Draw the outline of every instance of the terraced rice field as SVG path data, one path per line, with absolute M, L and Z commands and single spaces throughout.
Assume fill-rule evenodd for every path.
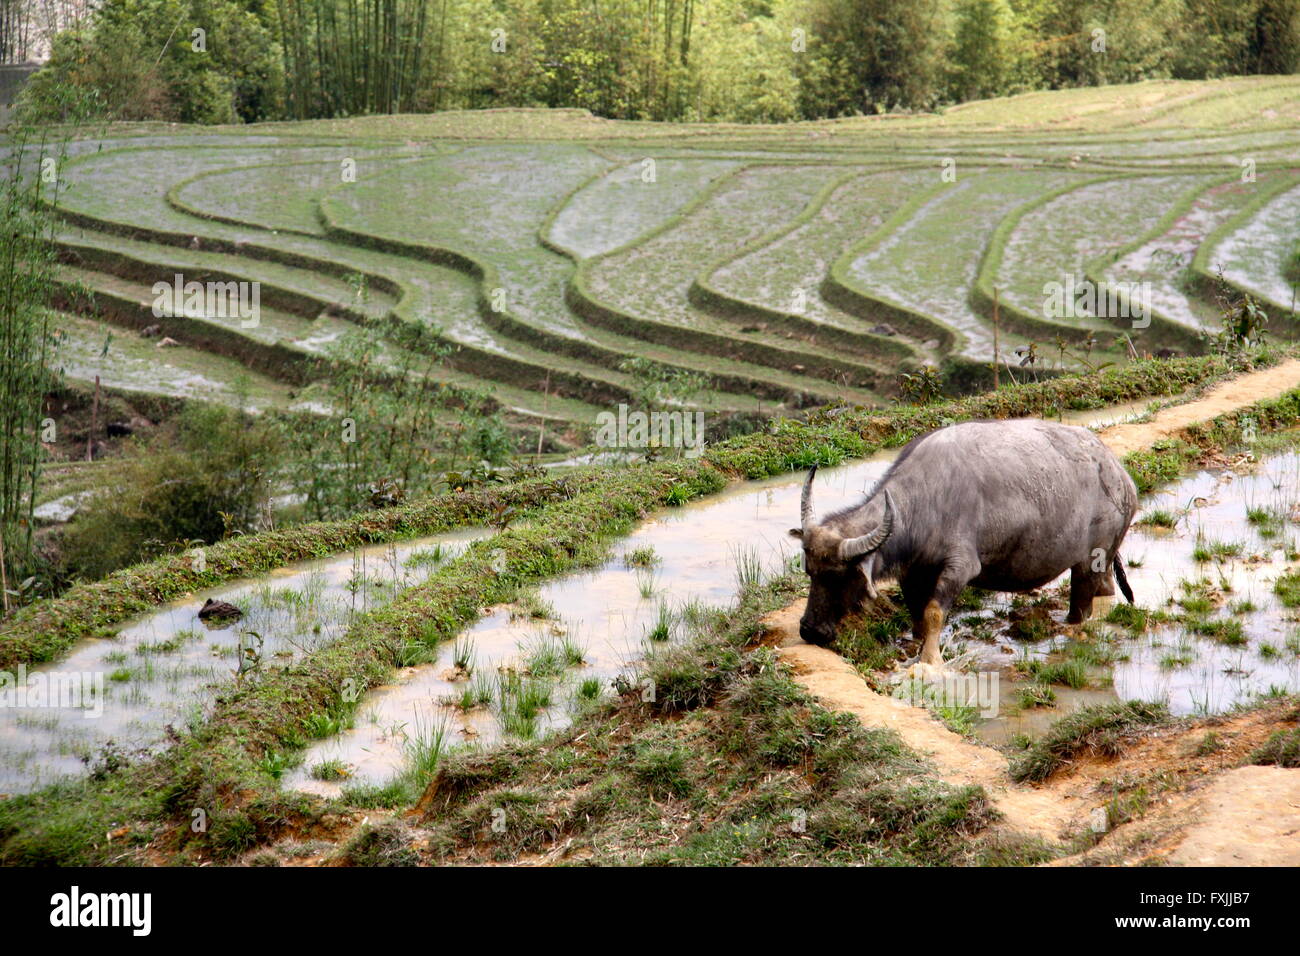
M 1295 340 L 1294 284 L 1300 230 L 1300 78 L 1267 78 L 1027 95 L 933 114 L 783 126 L 682 126 L 604 121 L 579 111 L 500 110 L 216 129 L 117 127 L 103 142 L 76 142 L 61 173 L 59 360 L 71 379 L 100 382 L 117 393 L 327 412 L 316 389 L 317 359 L 352 328 L 374 329 L 391 369 L 438 335 L 450 351 L 436 375 L 488 394 L 516 425 L 545 422 L 582 454 L 598 413 L 644 400 L 645 383 L 629 359 L 691 373 L 709 385 L 689 399 L 709 418 L 701 459 L 690 456 L 533 475 L 361 513 L 334 522 L 266 529 L 192 552 L 165 555 L 17 612 L 0 628 L 0 652 L 42 672 L 100 674 L 107 718 L 94 728 L 31 706 L 0 727 L 0 860 L 159 862 L 245 859 L 283 836 L 280 807 L 320 806 L 316 793 L 353 820 L 329 838 L 365 837 L 370 813 L 429 808 L 429 769 L 452 753 L 525 741 L 580 720 L 571 743 L 631 701 L 641 664 L 671 664 L 686 639 L 712 626 L 712 607 L 760 594 L 779 618 L 798 610 L 798 584 L 782 583 L 796 546 L 784 533 L 797 511 L 802 477 L 791 472 L 819 462 L 820 507 L 853 501 L 897 453 L 896 439 L 947 417 L 1052 416 L 1100 427 L 1133 416 L 1116 450 L 1156 449 L 1178 463 L 1179 448 L 1151 443 L 1218 420 L 1207 442 L 1295 426 L 1295 355 L 1195 397 L 1196 389 L 1242 368 L 1222 358 L 1146 363 L 919 409 L 861 410 L 712 441 L 707 431 L 725 415 L 751 420 L 835 401 L 885 407 L 901 395 L 901 375 L 930 364 L 947 386 L 974 391 L 997 374 L 1035 377 L 1137 354 L 1202 351 L 1216 323 L 1213 276 L 1259 299 L 1270 318 L 1270 334 Z M 1090 662 L 1083 684 L 1058 681 L 1061 707 L 1017 704 L 1009 720 L 971 725 L 986 742 L 1044 732 L 1049 717 L 1132 695 L 1163 701 L 1180 719 L 1219 713 L 1300 686 L 1291 615 L 1300 460 L 1287 437 L 1229 481 L 1217 467 L 1180 479 L 1162 471 L 1124 550 L 1149 630 L 1116 616 L 1086 641 L 1026 636 L 999 621 L 1019 605 L 993 601 L 981 614 L 955 616 L 945 640 L 949 663 L 966 667 L 992 656 L 1008 694 L 1025 690 L 1022 671 Z M 154 307 L 155 283 L 251 282 L 261 291 L 257 319 Z M 1061 312 L 1048 291 L 1055 282 L 1135 283 L 1149 314 L 1134 322 L 1093 303 Z M 95 489 L 91 461 L 66 462 L 37 517 L 61 522 Z M 244 622 L 199 622 L 203 598 L 232 600 Z M 1057 841 L 1066 829 L 1007 812 L 1015 826 Z M 212 808 L 212 834 L 188 829 L 191 804 Z M 736 610 L 738 627 L 768 627 L 757 603 Z M 996 750 L 963 750 L 968 766 L 1002 766 Z M 698 722 L 644 723 L 667 741 Z M 1005 773 L 983 777 L 995 800 L 1007 798 Z M 1225 594 L 1223 613 L 1208 592 L 1211 571 Z M 601 772 L 625 762 L 619 751 L 601 752 Z M 803 686 L 831 707 L 806 670 Z
M 637 358 L 704 376 L 709 388 L 693 400 L 712 413 L 766 414 L 832 400 L 881 405 L 898 394 L 899 374 L 930 362 L 968 385 L 1033 344 L 1044 367 L 1073 367 L 1085 343 L 1092 360 L 1124 361 L 1130 349 L 1199 351 L 1198 333 L 1216 325 L 1209 279 L 1215 272 L 1264 301 L 1275 335 L 1294 337 L 1294 255 L 1300 206 L 1300 135 L 1292 132 L 1300 83 L 1270 78 L 1210 84 L 1140 83 L 1101 116 L 1097 91 L 1037 94 L 920 117 L 797 124 L 785 127 L 677 126 L 600 121 L 576 111 L 504 111 L 269 125 L 254 130 L 123 127 L 98 148 L 78 143 L 64 174 L 63 279 L 95 296 L 69 296 L 68 307 L 136 331 L 152 323 L 150 287 L 175 275 L 260 282 L 263 318 L 254 329 L 209 316 L 175 318 L 163 330 L 190 352 L 211 353 L 202 388 L 220 394 L 245 365 L 263 398 L 308 376 L 306 361 L 354 324 L 372 325 L 395 337 L 408 325 L 437 330 L 452 348 L 446 378 L 490 392 L 511 415 L 589 426 L 601 410 L 637 397 L 623 362 Z M 1151 315 L 1145 324 L 1081 307 L 1064 316 L 1052 312 L 1045 289 L 1065 278 L 1141 285 Z M 127 381 L 139 359 L 126 331 L 97 363 L 101 375 Z M 69 374 L 89 376 L 84 325 L 67 318 Z M 183 389 L 174 376 L 160 377 L 159 391 Z

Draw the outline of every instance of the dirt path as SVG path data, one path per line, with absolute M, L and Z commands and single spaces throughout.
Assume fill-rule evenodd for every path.
M 855 668 L 831 650 L 802 643 L 796 640 L 777 649 L 782 659 L 790 664 L 796 679 L 828 709 L 851 712 L 866 727 L 885 727 L 896 731 L 907 745 L 933 762 L 941 780 L 959 786 L 980 784 L 1013 830 L 1054 843 L 1059 842 L 1071 828 L 1086 819 L 1091 807 L 1081 795 L 1015 785 L 1009 780 L 1007 760 L 1001 753 L 989 747 L 972 743 L 943 726 L 924 709 L 872 691 Z
M 1202 795 L 1194 823 L 1185 830 L 1181 843 L 1167 858 L 1171 864 L 1193 866 L 1300 866 L 1300 770 L 1265 766 L 1246 766 L 1229 771 L 1211 782 Z
M 1114 425 L 1099 432 L 1099 437 L 1118 457 L 1149 446 L 1159 439 L 1172 436 L 1192 424 L 1212 419 L 1219 415 L 1237 410 L 1264 399 L 1274 397 L 1300 386 L 1300 360 L 1289 360 L 1275 367 L 1245 374 L 1213 387 L 1201 397 L 1190 402 L 1163 409 L 1147 422 Z
M 1087 828 L 1093 810 L 1108 803 L 1104 793 L 1074 772 L 1039 788 L 1011 783 L 1006 758 L 997 750 L 971 742 L 950 731 L 925 710 L 874 692 L 853 666 L 832 651 L 804 643 L 797 634 L 803 601 L 766 616 L 767 638 L 791 668 L 797 681 L 827 708 L 853 713 L 864 726 L 893 728 L 912 749 L 929 757 L 942 780 L 957 785 L 981 785 L 1011 828 L 1056 843 Z M 1165 833 L 1166 861 L 1186 865 L 1295 865 L 1300 858 L 1300 770 L 1255 767 L 1217 768 L 1218 777 L 1193 797 L 1168 798 L 1166 806 L 1178 806 Z M 1148 422 L 1114 425 L 1098 434 L 1118 456 L 1143 448 L 1188 426 L 1300 387 L 1300 360 L 1291 360 L 1275 367 L 1243 375 L 1215 387 L 1194 401 L 1161 410 Z M 1101 772 L 1110 777 L 1116 768 L 1106 765 Z

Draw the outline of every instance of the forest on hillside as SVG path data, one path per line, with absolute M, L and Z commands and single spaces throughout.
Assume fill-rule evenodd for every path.
M 610 118 L 673 121 L 772 122 L 920 110 L 1018 92 L 1169 78 L 1198 79 L 1247 74 L 1288 74 L 1300 68 L 1300 0 L 105 0 L 49 38 L 50 59 L 25 96 L 32 119 L 60 118 L 87 110 L 117 119 L 220 123 L 495 107 L 577 107 Z M 0 59 L 12 59 L 29 32 L 39 0 L 0 0 Z

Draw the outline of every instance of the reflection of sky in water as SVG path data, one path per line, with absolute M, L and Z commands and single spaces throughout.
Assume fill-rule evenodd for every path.
M 480 679 L 494 679 L 502 667 L 522 668 L 526 647 L 548 634 L 568 636 L 585 650 L 585 664 L 569 670 L 554 690 L 552 707 L 538 719 L 539 732 L 568 721 L 578 681 L 595 677 L 608 693 L 610 680 L 642 655 L 662 603 L 675 612 L 691 602 L 720 607 L 735 599 L 738 556 L 754 558 L 771 573 L 796 556 L 799 545 L 785 533 L 797 520 L 802 475 L 789 475 L 735 487 L 717 496 L 659 513 L 617 544 L 609 561 L 599 569 L 563 577 L 542 585 L 539 598 L 554 609 L 555 621 L 510 620 L 508 609 L 495 609 L 465 631 Z M 51 772 L 81 770 L 78 754 L 111 737 L 121 744 L 156 741 L 165 722 L 181 725 L 198 704 L 211 698 L 211 683 L 229 680 L 238 629 L 262 629 L 269 635 L 263 656 L 272 666 L 277 653 L 298 654 L 337 634 L 354 602 L 359 606 L 370 589 L 349 590 L 351 557 L 294 569 L 294 578 L 272 575 L 269 588 L 315 586 L 322 593 L 314 608 L 297 608 L 272 600 L 256 600 L 239 628 L 208 633 L 192 618 L 203 597 L 164 609 L 110 641 L 86 641 L 60 669 L 139 668 L 146 658 L 133 650 L 141 642 L 165 640 L 190 627 L 199 634 L 171 655 L 154 655 L 154 679 L 109 686 L 113 710 L 85 740 L 71 717 L 45 729 L 48 713 L 22 716 L 0 712 L 0 743 L 6 759 L 2 790 L 49 780 Z M 1178 669 L 1160 668 L 1159 660 L 1184 639 L 1174 627 L 1120 642 L 1113 686 L 1074 691 L 1057 687 L 1058 706 L 1010 714 L 1014 684 L 1002 681 L 1002 714 L 981 729 L 981 736 L 996 741 L 1018 731 L 1037 732 L 1075 707 L 1117 698 L 1167 699 L 1177 713 L 1224 709 L 1270 686 L 1298 687 L 1297 656 L 1283 646 L 1292 629 L 1272 594 L 1272 582 L 1283 566 L 1277 559 L 1260 565 L 1232 562 L 1221 569 L 1235 584 L 1230 600 L 1252 599 L 1259 610 L 1243 619 L 1250 646 L 1230 649 L 1206 639 L 1186 638 L 1194 662 Z M 1177 511 L 1203 498 L 1173 532 L 1134 527 L 1123 552 L 1141 565 L 1127 572 L 1140 605 L 1161 607 L 1183 580 L 1218 574 L 1213 565 L 1198 567 L 1191 557 L 1196 535 L 1244 542 L 1247 552 L 1270 551 L 1273 545 L 1300 536 L 1300 526 L 1288 526 L 1268 542 L 1244 520 L 1248 505 L 1289 510 L 1300 496 L 1300 458 L 1286 453 L 1269 458 L 1254 475 L 1225 482 L 1202 473 L 1143 500 L 1143 507 Z M 332 793 L 338 786 L 310 779 L 311 767 L 335 759 L 352 767 L 352 779 L 380 783 L 402 768 L 406 739 L 445 726 L 451 743 L 489 744 L 500 737 L 496 719 L 489 707 L 462 712 L 444 703 L 467 687 L 452 670 L 453 646 L 448 642 L 432 664 L 402 669 L 395 681 L 366 695 L 351 730 L 313 745 L 285 785 Z M 824 513 L 857 501 L 888 466 L 894 452 L 819 473 L 815 493 L 817 512 Z M 392 575 L 390 548 L 367 552 L 365 576 Z M 999 642 L 978 647 L 980 659 L 1006 669 L 1016 657 Z M 651 572 L 626 566 L 626 554 L 651 547 L 659 560 Z M 236 602 L 268 586 L 244 583 L 210 593 Z M 1069 415 L 1066 420 L 1113 420 L 1146 409 L 1142 403 L 1116 412 Z M 1272 661 L 1258 654 L 1263 641 L 1276 645 L 1282 654 Z M 127 651 L 122 664 L 103 660 L 112 650 Z M 1098 599 L 1097 616 L 1104 615 L 1109 599 Z M 1053 645 L 1043 642 L 1029 652 L 1039 655 Z M 399 567 L 412 546 L 397 549 Z
M 787 475 L 759 482 L 749 482 L 712 497 L 658 513 L 615 546 L 613 556 L 601 568 L 557 579 L 540 587 L 540 598 L 551 605 L 563 630 L 586 649 L 586 664 L 569 672 L 539 730 L 568 721 L 574 685 L 584 678 L 598 678 L 608 692 L 610 680 L 643 655 L 646 635 L 658 619 L 661 601 L 675 612 L 694 601 L 707 606 L 727 606 L 737 595 L 737 555 L 756 558 L 766 572 L 775 572 L 799 553 L 798 543 L 788 536 L 787 529 L 798 522 L 802 475 Z M 288 785 L 323 793 L 338 793 L 339 785 L 310 779 L 311 768 L 335 759 L 350 767 L 355 779 L 379 783 L 402 767 L 404 746 L 412 728 L 444 724 L 452 741 L 485 745 L 501 736 L 496 719 L 487 707 L 464 713 L 439 702 L 460 695 L 466 684 L 453 680 L 452 647 L 445 646 L 435 664 L 403 670 L 396 683 L 377 690 L 365 699 L 352 729 L 310 747 L 302 766 L 286 778 Z M 519 665 L 522 645 L 535 640 L 542 623 L 509 620 L 508 610 L 498 609 L 465 632 L 474 645 L 479 673 L 494 676 L 501 665 Z M 814 497 L 817 511 L 823 514 L 856 502 L 887 469 L 895 450 L 864 460 L 818 471 Z M 1066 414 L 1065 421 L 1110 423 L 1146 411 L 1146 402 L 1101 411 Z M 652 573 L 627 567 L 624 556 L 650 546 L 659 559 Z M 652 580 L 653 594 L 645 598 L 641 586 Z
M 1285 644 L 1300 633 L 1295 612 L 1281 606 L 1273 592 L 1274 582 L 1288 567 L 1283 551 L 1300 540 L 1300 524 L 1284 524 L 1268 538 L 1245 519 L 1248 508 L 1259 508 L 1300 518 L 1300 454 L 1292 452 L 1268 457 L 1250 474 L 1223 480 L 1218 474 L 1202 472 L 1167 490 L 1145 497 L 1144 508 L 1176 512 L 1191 508 L 1172 532 L 1138 526 L 1131 533 L 1123 552 L 1143 565 L 1127 572 L 1139 604 L 1154 609 L 1183 594 L 1180 583 L 1205 578 L 1217 586 L 1226 583 L 1232 590 L 1223 594 L 1227 605 L 1249 600 L 1256 610 L 1239 616 L 1248 643 L 1235 647 L 1187 634 L 1180 627 L 1161 627 L 1124 646 L 1131 658 L 1114 666 L 1115 689 L 1122 698 L 1164 699 L 1177 714 L 1219 712 L 1272 688 L 1300 689 L 1300 656 Z M 1192 559 L 1198 536 L 1210 542 L 1240 543 L 1243 557 L 1199 564 Z M 1160 667 L 1160 660 L 1172 654 L 1187 654 L 1195 660 L 1185 667 Z M 1266 645 L 1279 651 L 1275 658 L 1260 653 Z M 1214 616 L 1230 616 L 1226 606 Z
M 280 569 L 260 580 L 231 583 L 162 606 L 156 612 L 127 624 L 113 638 L 81 640 L 62 661 L 28 669 L 46 673 L 102 675 L 105 695 L 103 715 L 89 719 L 83 710 L 45 707 L 0 707 L 0 793 L 32 789 L 63 775 L 85 773 L 83 757 L 96 755 L 108 741 L 127 751 L 156 746 L 164 740 L 167 724 L 182 729 L 202 716 L 217 691 L 231 682 L 238 667 L 240 640 L 252 649 L 260 642 L 260 667 L 269 669 L 304 655 L 341 635 L 354 615 L 389 600 L 395 583 L 407 587 L 425 578 L 437 565 L 435 548 L 441 544 L 442 562 L 483 532 L 463 532 L 394 545 L 375 546 L 349 554 Z M 244 618 L 226 627 L 209 629 L 196 615 L 207 597 L 231 602 L 245 611 Z

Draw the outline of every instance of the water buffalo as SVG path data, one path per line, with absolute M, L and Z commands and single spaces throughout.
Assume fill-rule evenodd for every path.
M 939 634 L 952 603 L 967 585 L 998 591 L 1028 591 L 1047 584 L 1067 569 L 1071 571 L 1070 624 L 1090 617 L 1094 595 L 1114 595 L 1113 573 L 1130 604 L 1133 600 L 1118 551 L 1137 507 L 1137 489 L 1122 465 L 1090 430 L 1039 420 L 973 421 L 938 429 L 909 443 L 863 502 L 814 522 L 812 507 L 813 467 L 802 489 L 801 527 L 790 532 L 802 541 L 811 590 L 799 629 L 805 642 L 829 644 L 844 616 L 876 596 L 876 579 L 897 578 L 921 648 L 920 663 L 940 667 Z

